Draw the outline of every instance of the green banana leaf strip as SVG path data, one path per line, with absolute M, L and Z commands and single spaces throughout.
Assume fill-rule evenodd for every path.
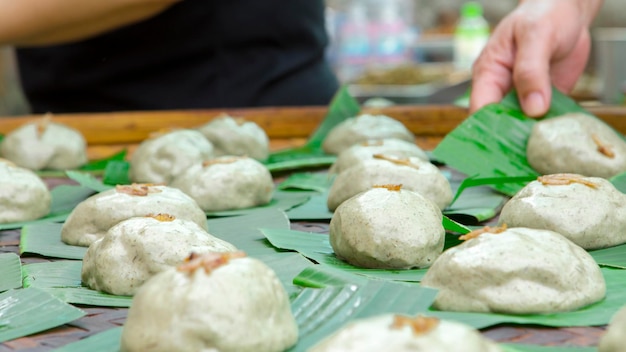
M 609 248 L 590 251 L 588 252 L 600 266 L 610 267 L 618 269 L 626 269 L 626 244 L 621 245 Z
M 87 172 L 93 175 L 101 175 L 104 173 L 107 166 L 109 162 L 113 162 L 117 161 L 122 160 L 126 157 L 126 149 L 109 157 L 91 161 L 79 168 L 75 170 L 40 170 L 36 172 L 40 177 L 65 177 L 67 172 L 68 171 L 72 171 Z
M 453 105 L 465 108 L 469 108 L 470 102 L 471 89 L 468 89 L 465 93 L 459 96 L 453 101 Z
M 22 288 L 22 283 L 21 262 L 19 256 L 14 253 L 0 253 L 0 293 L 11 289 Z M 1 315 L 0 318 L 1 321 Z
M 130 165 L 129 162 L 122 160 L 117 160 L 108 163 L 104 172 L 103 179 L 103 183 L 110 185 L 121 185 L 130 184 L 131 182 L 129 174 Z
M 537 179 L 536 175 L 525 176 L 505 177 L 493 177 L 481 178 L 476 175 L 474 176 L 468 177 L 463 180 L 457 189 L 452 201 L 451 208 L 453 208 L 455 204 L 454 204 L 458 199 L 468 188 L 487 185 L 492 185 L 492 186 L 509 183 L 519 183 L 521 182 L 526 183 Z
M 61 261 L 33 263 L 24 265 L 22 273 L 22 278 L 24 287 L 36 287 L 42 289 L 57 287 L 81 287 L 81 277 L 82 261 L 76 260 L 59 260 Z
M 330 188 L 333 182 L 333 176 L 326 172 L 305 172 L 303 173 L 292 173 L 289 177 L 279 184 L 277 186 L 278 189 L 283 190 L 308 191 L 313 191 L 321 193 L 327 192 Z
M 83 166 L 78 169 L 80 171 L 103 171 L 108 167 L 109 162 L 114 161 L 122 161 L 126 158 L 127 152 L 126 150 L 123 150 L 109 157 L 97 160 L 90 161 L 90 162 Z
M 589 113 L 572 99 L 559 91 L 553 87 L 552 90 L 552 98 L 550 107 L 544 118 L 549 118 L 558 116 L 570 112 L 576 112 Z M 513 90 L 503 98 L 500 104 L 506 107 L 522 112 L 521 106 L 515 90 Z
M 349 94 L 347 86 L 343 86 L 335 95 L 329 107 L 328 112 L 325 118 L 308 140 L 306 144 L 301 147 L 282 150 L 271 153 L 269 157 L 264 163 L 272 173 L 274 172 L 330 165 L 335 161 L 335 157 L 325 154 L 321 148 L 323 141 L 330 130 L 337 125 L 348 118 L 356 116 L 360 111 L 360 107 L 357 101 Z
M 461 234 L 465 234 L 471 232 L 471 229 L 459 223 L 452 220 L 446 216 L 444 214 L 442 221 L 442 223 L 444 227 L 447 231 Z M 450 236 L 446 236 L 446 240 L 448 237 Z M 450 246 L 446 246 L 447 249 Z
M 596 348 L 590 347 L 550 346 L 545 346 L 522 344 L 501 344 L 500 347 L 502 347 L 505 352 L 595 352 L 598 350 Z
M 364 276 L 354 275 L 344 271 L 335 270 L 322 266 L 317 265 L 315 266 L 306 268 L 293 278 L 293 283 L 302 287 L 317 288 L 323 288 L 331 286 L 344 286 L 352 284 L 358 284 L 360 285 L 365 283 L 367 279 Z
M 527 139 L 535 120 L 526 117 L 520 112 L 503 106 L 499 104 L 492 104 L 481 109 L 469 117 L 442 140 L 433 152 L 436 158 L 451 167 L 468 175 L 478 175 L 484 178 L 511 176 L 517 176 L 538 175 L 527 162 L 525 148 Z M 509 195 L 513 195 L 526 184 L 524 183 L 508 183 L 493 186 L 495 189 Z
M 98 179 L 89 173 L 77 171 L 66 171 L 67 177 L 75 181 L 80 185 L 84 187 L 88 188 L 96 192 L 104 192 L 115 187 L 109 185 L 105 185 L 102 181 Z
M 327 266 L 347 272 L 373 278 L 384 280 L 412 282 L 419 282 L 428 269 L 411 269 L 401 270 L 379 269 L 367 269 L 354 266 L 336 257 L 329 241 L 329 236 L 325 234 L 312 233 L 290 230 L 261 228 L 260 230 L 272 245 L 279 249 L 286 250 L 296 251 L 322 265 Z M 458 237 L 451 234 L 446 234 L 446 245 L 455 245 L 459 243 Z
M 53 328 L 83 317 L 86 313 L 79 309 L 63 302 L 42 290 L 35 288 L 26 288 L 24 289 L 10 290 L 0 294 L 0 342 L 11 340 L 43 331 Z
M 317 149 L 321 148 L 323 142 L 330 131 L 336 126 L 348 118 L 357 116 L 360 112 L 360 106 L 358 102 L 349 92 L 348 86 L 344 85 L 340 89 L 331 102 L 327 116 L 321 124 L 312 135 L 309 139 L 306 145 L 313 148 Z
M 34 287 L 45 291 L 63 301 L 70 303 L 96 306 L 119 307 L 129 307 L 133 297 L 123 296 L 116 296 L 96 291 L 82 286 L 81 281 L 81 277 L 82 261 L 72 260 L 62 261 L 36 263 L 28 264 L 23 266 L 23 277 L 24 287 Z
M 318 152 L 301 149 L 301 155 L 293 154 L 294 159 L 290 160 L 283 160 L 266 165 L 267 169 L 272 173 L 276 173 L 301 169 L 309 169 L 327 167 L 333 164 L 336 160 L 336 156 L 322 155 L 314 155 Z
M 274 208 L 269 208 L 261 211 L 240 216 L 209 219 L 207 222 L 209 231 L 213 235 L 231 243 L 251 256 L 276 253 L 276 249 L 267 243 L 264 236 L 259 229 L 267 226 L 271 226 L 286 230 L 290 228 L 290 224 L 289 220 L 284 212 Z
M 52 201 L 50 213 L 46 216 L 35 220 L 0 224 L 0 230 L 17 229 L 27 225 L 51 222 L 63 222 L 71 212 L 74 207 L 88 197 L 93 194 L 93 191 L 85 187 L 73 185 L 61 185 L 54 188 L 51 192 Z
M 68 303 L 94 306 L 111 307 L 117 307 L 121 308 L 130 307 L 132 301 L 132 297 L 126 296 L 120 296 L 112 295 L 90 289 L 86 287 L 51 287 L 49 288 L 41 288 L 45 291 L 63 301 Z
M 333 212 L 329 211 L 327 206 L 328 192 L 320 194 L 316 193 L 309 195 L 309 200 L 305 203 L 287 211 L 290 220 L 299 220 L 303 221 L 308 220 L 332 220 Z
M 433 152 L 436 159 L 441 161 L 467 175 L 478 175 L 483 178 L 509 176 L 518 176 L 539 175 L 527 162 L 526 155 L 526 144 L 532 127 L 537 120 L 527 117 L 521 110 L 515 92 L 511 92 L 499 103 L 486 106 L 470 116 L 443 139 Z M 544 118 L 554 117 L 569 112 L 587 112 L 571 99 L 553 88 L 552 104 L 549 111 Z M 525 182 L 494 185 L 493 187 L 504 194 L 513 195 L 523 187 Z
M 110 352 L 119 352 L 123 327 L 115 327 L 93 335 L 75 342 L 71 343 L 59 348 L 55 349 L 55 352 L 83 352 L 87 351 Z
M 42 223 L 27 225 L 22 228 L 20 242 L 20 254 L 36 254 L 48 257 L 68 259 L 76 259 L 81 260 L 87 251 L 87 247 L 74 246 L 66 244 L 61 240 L 61 230 L 63 225 L 58 223 L 42 222 Z
M 260 211 L 264 211 L 266 209 L 277 209 L 282 211 L 286 211 L 305 203 L 309 200 L 309 195 L 296 192 L 275 191 L 269 204 L 249 208 L 232 210 L 211 212 L 207 212 L 207 216 L 212 217 L 219 217 L 241 215 L 245 215 Z
M 626 193 L 626 173 L 622 173 L 617 175 L 610 178 L 609 181 L 614 185 L 616 189 L 623 193 Z
M 626 305 L 626 290 L 623 289 L 626 285 L 626 271 L 608 268 L 600 268 L 607 284 L 607 293 L 605 299 L 599 302 L 572 312 L 559 313 L 544 315 L 517 315 L 497 314 L 479 313 L 449 312 L 437 311 L 433 309 L 429 310 L 428 314 L 442 318 L 459 321 L 479 329 L 500 324 L 529 324 L 556 327 L 583 326 L 599 326 L 608 324 L 614 313 L 623 306 Z

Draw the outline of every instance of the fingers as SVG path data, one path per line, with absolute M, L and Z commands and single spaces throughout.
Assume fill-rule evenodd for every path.
M 574 87 L 579 77 L 583 72 L 588 60 L 591 47 L 591 40 L 589 32 L 587 28 L 582 28 L 579 38 L 572 50 L 570 54 L 561 59 L 554 62 L 551 69 L 552 84 L 560 91 L 566 93 L 570 92 Z
M 470 101 L 470 113 L 475 111 L 486 105 L 499 102 L 510 89 L 512 83 L 510 70 L 504 65 L 495 63 L 490 65 L 486 64 L 477 64 L 472 72 L 475 72 L 472 81 Z
M 516 32 L 515 40 L 517 44 L 517 49 L 513 71 L 513 81 L 523 110 L 528 116 L 537 117 L 544 115 L 548 110 L 551 98 L 550 65 L 554 43 L 550 35 L 551 31 L 547 28 L 543 28 L 539 25 L 532 28 L 525 28 Z
M 522 3 L 498 25 L 485 49 L 473 67 L 472 93 L 470 100 L 470 111 L 474 111 L 489 103 L 499 102 L 511 87 L 515 87 L 523 110 L 528 116 L 537 117 L 544 115 L 549 110 L 552 84 L 566 93 L 573 87 L 584 68 L 589 55 L 590 39 L 586 23 L 581 16 L 581 8 L 573 1 L 556 0 L 550 1 L 544 0 L 528 1 Z M 600 6 L 592 2 L 581 2 L 582 5 Z M 574 20 L 564 22 L 559 20 L 567 17 Z
M 470 112 L 473 112 L 488 104 L 499 102 L 510 89 L 512 85 L 512 79 L 511 74 L 515 50 L 512 44 L 512 32 L 507 27 L 505 22 L 492 36 L 488 44 L 474 64 L 472 70 L 473 75 L 470 100 Z

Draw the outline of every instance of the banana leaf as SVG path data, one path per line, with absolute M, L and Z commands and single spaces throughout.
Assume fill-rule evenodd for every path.
M 330 131 L 336 126 L 348 118 L 353 117 L 358 115 L 360 111 L 360 106 L 357 100 L 349 94 L 348 86 L 344 85 L 339 90 L 331 102 L 328 113 L 325 119 L 308 140 L 306 144 L 308 146 L 317 149 L 321 148 L 324 140 Z
M 291 209 L 286 212 L 290 220 L 310 221 L 311 220 L 332 220 L 333 212 L 329 211 L 327 206 L 328 192 L 323 193 L 313 193 L 309 196 L 309 200 L 305 203 Z
M 0 294 L 0 342 L 11 340 L 43 331 L 53 328 L 83 317 L 86 313 L 79 309 L 63 302 L 44 291 L 34 288 L 26 288 L 24 289 L 11 290 Z
M 600 268 L 605 279 L 607 286 L 607 293 L 604 300 L 572 312 L 557 313 L 544 315 L 519 315 L 476 313 L 454 312 L 446 312 L 430 309 L 428 314 L 442 318 L 459 321 L 479 329 L 500 324 L 529 324 L 556 327 L 583 326 L 599 326 L 608 324 L 614 313 L 623 306 L 626 305 L 626 290 L 623 289 L 626 285 L 626 271 L 607 268 Z
M 115 161 L 124 161 L 127 155 L 127 150 L 123 150 L 109 157 L 97 160 L 90 161 L 90 162 L 83 166 L 78 169 L 80 171 L 103 171 L 107 168 L 109 163 Z
M 129 162 L 122 160 L 114 161 L 107 164 L 103 177 L 103 183 L 108 185 L 129 184 L 131 183 L 129 173 L 130 166 Z
M 626 173 L 622 173 L 617 175 L 610 178 L 609 180 L 620 192 L 625 193 L 626 193 Z
M 208 220 L 209 233 L 231 243 L 251 256 L 272 254 L 279 253 L 274 247 L 267 243 L 264 236 L 259 229 L 269 225 L 280 229 L 287 230 L 290 228 L 290 223 L 285 213 L 277 209 L 270 208 L 261 211 L 241 216 L 217 218 Z
M 76 259 L 81 260 L 87 251 L 87 247 L 74 246 L 66 244 L 61 240 L 61 230 L 63 225 L 58 223 L 42 222 L 42 223 L 27 225 L 22 228 L 20 240 L 20 254 L 36 254 L 48 257 L 68 259 Z
M 77 171 L 66 171 L 67 177 L 75 181 L 80 185 L 84 187 L 88 188 L 96 192 L 104 192 L 115 187 L 109 185 L 105 185 L 102 181 L 98 179 L 89 173 Z
M 524 344 L 515 344 L 501 344 L 501 346 L 505 352 L 594 352 L 598 349 L 591 347 L 585 347 L 563 346 L 544 346 Z
M 262 228 L 260 230 L 272 245 L 279 249 L 286 250 L 296 251 L 322 265 L 354 274 L 376 279 L 397 281 L 414 282 L 419 282 L 425 274 L 428 269 L 413 269 L 401 270 L 379 269 L 367 269 L 354 266 L 336 257 L 329 241 L 329 236 L 325 234 L 312 233 L 290 230 L 272 229 Z M 446 236 L 446 246 L 451 246 L 459 243 L 458 237 L 448 233 Z
M 266 165 L 267 169 L 272 173 L 276 173 L 300 169 L 308 169 L 326 167 L 333 164 L 336 160 L 336 156 L 325 155 L 324 153 L 312 150 L 301 149 L 299 154 L 295 154 L 290 155 L 295 159 L 278 161 Z
M 24 287 L 34 287 L 43 290 L 59 299 L 68 303 L 97 306 L 118 307 L 129 307 L 133 297 L 111 295 L 93 290 L 82 286 L 81 281 L 81 277 L 82 261 L 72 260 L 65 261 L 61 261 L 37 263 L 28 264 L 23 266 L 23 279 Z
M 526 144 L 532 127 L 538 120 L 527 117 L 522 111 L 515 92 L 511 92 L 500 103 L 488 105 L 473 114 L 446 136 L 433 152 L 436 159 L 467 175 L 476 175 L 483 178 L 510 176 L 536 176 L 540 175 L 528 164 L 526 157 Z M 552 101 L 550 109 L 544 118 L 549 118 L 570 112 L 586 112 L 571 99 L 553 88 Z M 492 186 L 497 190 L 511 196 L 521 189 L 526 182 L 500 184 Z
M 609 248 L 590 251 L 589 253 L 600 266 L 610 267 L 618 269 L 626 269 L 626 244 L 621 245 Z
M 282 182 L 277 185 L 277 189 L 283 190 L 300 191 L 313 191 L 321 193 L 327 192 L 332 185 L 334 177 L 327 172 L 302 172 L 300 173 L 293 173 Z
M 0 230 L 15 229 L 20 228 L 27 225 L 50 222 L 63 222 L 67 217 L 74 207 L 88 197 L 93 194 L 92 190 L 81 186 L 69 185 L 61 185 L 54 188 L 51 192 L 52 201 L 51 206 L 50 213 L 44 217 L 35 220 L 0 224 Z
M 349 94 L 347 86 L 343 86 L 336 94 L 330 104 L 326 117 L 310 137 L 305 145 L 301 147 L 282 150 L 271 153 L 269 157 L 264 163 L 269 170 L 273 172 L 331 165 L 335 161 L 335 157 L 325 154 L 321 148 L 323 141 L 330 130 L 337 125 L 346 119 L 357 115 L 360 111 L 360 107 L 357 101 Z
M 241 215 L 245 215 L 250 214 L 268 209 L 277 209 L 282 211 L 286 211 L 304 203 L 309 200 L 309 195 L 295 192 L 275 191 L 269 204 L 250 208 L 231 210 L 211 212 L 207 212 L 207 216 L 212 217 L 219 217 Z
M 19 256 L 13 253 L 0 253 L 0 293 L 11 289 L 22 288 L 22 283 L 21 262 Z
M 104 158 L 90 161 L 86 164 L 75 170 L 40 170 L 36 172 L 40 177 L 65 177 L 67 171 L 72 171 L 85 172 L 89 173 L 93 175 L 101 175 L 104 173 L 107 166 L 110 162 L 114 162 L 122 160 L 126 157 L 126 149 L 111 156 Z
M 464 189 L 452 204 L 442 211 L 444 215 L 457 222 L 467 225 L 475 225 L 493 218 L 497 215 L 498 211 L 508 198 L 488 187 L 484 186 L 474 187 Z M 454 191 L 458 184 L 452 180 L 451 185 Z

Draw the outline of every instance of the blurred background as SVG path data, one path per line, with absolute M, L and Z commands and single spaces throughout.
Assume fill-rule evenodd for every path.
M 489 31 L 517 4 L 518 0 L 476 1 L 472 6 L 461 0 L 327 0 L 327 28 L 332 42 L 326 54 L 341 82 L 349 85 L 351 93 L 363 103 L 375 105 L 402 104 L 453 103 L 466 91 L 469 84 L 469 70 L 471 59 L 483 44 Z M 622 64 L 626 59 L 626 18 L 623 14 L 623 0 L 606 0 L 592 27 L 593 51 L 586 71 L 572 94 L 577 100 L 589 103 L 623 104 L 626 87 L 626 66 Z M 29 114 L 29 110 L 21 91 L 11 47 L 0 48 L 0 116 Z M 487 26 L 485 32 L 480 26 Z

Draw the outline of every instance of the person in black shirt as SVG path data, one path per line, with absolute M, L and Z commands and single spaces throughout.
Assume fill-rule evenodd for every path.
M 185 109 L 301 105 L 326 105 L 338 88 L 337 79 L 326 62 L 324 54 L 328 40 L 324 25 L 324 0 L 122 0 L 100 1 L 76 0 L 50 0 L 43 4 L 33 4 L 29 1 L 19 0 L 6 23 L 0 25 L 0 42 L 15 45 L 21 82 L 33 113 L 101 112 L 110 111 Z

